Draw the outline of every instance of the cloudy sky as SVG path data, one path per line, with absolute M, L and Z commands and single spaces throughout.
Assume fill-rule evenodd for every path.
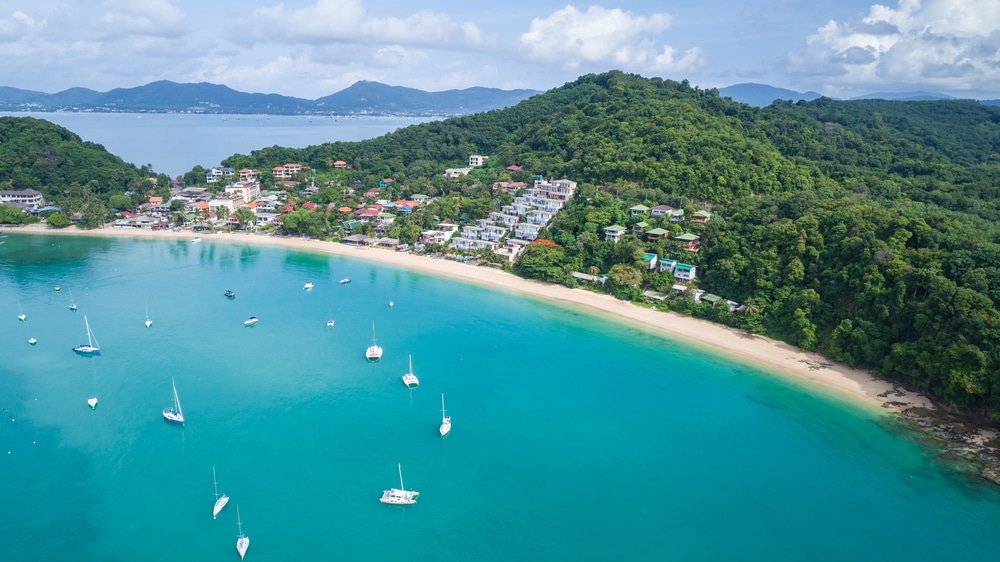
M 0 3 L 0 85 L 54 93 L 76 85 L 99 90 L 136 86 L 160 79 L 224 84 L 242 91 L 276 93 L 312 99 L 335 92 L 363 79 L 435 91 L 473 86 L 548 89 L 587 73 L 615 69 L 691 82 L 705 88 L 750 81 L 844 97 L 873 92 L 925 90 L 982 98 L 1000 98 L 1000 0 L 890 0 L 881 5 L 868 0 L 787 0 L 615 1 L 485 0 L 477 2 L 362 0 L 34 0 Z

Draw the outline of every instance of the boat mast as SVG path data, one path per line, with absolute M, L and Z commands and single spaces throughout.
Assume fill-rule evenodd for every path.
M 442 408 L 442 420 L 443 422 L 446 416 L 445 415 L 445 413 L 446 411 L 444 405 L 444 395 L 443 392 L 441 396 Z
M 172 383 L 173 391 L 175 406 L 177 410 L 178 415 L 183 419 L 183 414 L 180 403 L 178 394 L 176 390 L 175 380 L 172 378 Z M 214 466 L 213 471 L 214 473 Z
M 216 500 L 218 500 L 219 496 L 219 494 L 217 488 L 216 470 L 214 466 L 213 467 L 213 482 Z
M 373 334 L 373 338 L 372 343 L 374 347 L 376 344 L 375 327 L 375 323 L 373 320 L 372 324 Z
M 409 355 L 409 374 L 411 375 L 413 374 L 412 361 L 412 355 Z
M 403 483 L 403 479 L 401 471 L 401 463 L 396 463 L 398 464 L 398 468 L 400 480 L 400 489 L 404 491 L 405 491 L 405 487 Z
M 93 347 L 93 343 L 91 331 L 89 327 L 89 321 L 86 315 L 85 316 L 85 323 L 88 340 L 89 347 Z

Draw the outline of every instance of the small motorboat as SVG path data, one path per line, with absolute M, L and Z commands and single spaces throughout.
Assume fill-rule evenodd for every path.
M 349 278 L 345 277 L 346 278 L 342 278 L 339 282 L 341 284 L 347 284 L 351 282 L 351 281 Z
M 28 343 L 31 345 L 36 345 L 37 341 L 37 339 L 33 337 L 31 337 L 28 339 Z
M 308 290 L 312 290 L 314 287 L 314 283 L 310 281 L 308 282 L 306 282 L 303 288 L 308 291 Z
M 59 291 L 61 291 L 61 287 L 60 286 L 56 286 L 55 285 L 54 290 L 58 292 Z
M 326 326 L 329 328 L 330 328 L 334 327 L 335 323 L 336 322 L 332 319 L 331 319 L 326 322 Z
M 190 240 L 191 243 L 197 243 L 201 241 L 201 238 L 199 237 L 195 237 Z
M 258 318 L 254 316 L 250 316 L 247 320 L 244 321 L 244 326 L 247 327 L 251 327 L 258 323 Z
M 389 301 L 389 308 L 396 306 L 396 301 Z
M 236 294 L 234 291 L 230 290 L 226 290 L 224 294 L 226 298 L 231 298 L 229 299 L 235 298 Z

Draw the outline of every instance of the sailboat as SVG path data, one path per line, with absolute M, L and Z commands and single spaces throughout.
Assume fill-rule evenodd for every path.
M 412 355 L 409 356 L 409 371 L 401 377 L 405 385 L 409 388 L 416 388 L 419 384 L 419 380 L 413 372 L 412 363 Z
M 239 506 L 237 504 L 238 524 L 239 533 L 236 543 L 236 548 L 242 560 L 244 558 L 250 543 L 250 539 L 243 533 L 239 510 Z
M 21 303 L 18 303 L 19 309 L 19 313 L 17 317 L 19 321 L 25 321 L 27 317 L 25 313 L 23 313 L 23 309 L 20 304 Z
M 383 494 L 380 500 L 381 503 L 395 505 L 411 505 L 416 503 L 419 492 L 412 490 L 406 490 L 403 483 L 403 479 L 401 471 L 401 464 L 397 462 L 400 480 L 400 489 L 391 488 L 387 490 L 383 490 Z
M 228 496 L 224 494 L 219 494 L 218 490 L 215 467 L 213 465 L 213 481 L 215 496 L 216 498 L 213 509 L 213 519 L 217 518 L 217 516 L 227 504 L 229 500 Z
M 77 305 L 75 304 L 75 300 L 73 296 L 72 290 L 70 290 L 70 299 L 71 303 L 69 304 L 69 308 L 72 312 L 77 310 Z
M 450 432 L 451 428 L 451 417 L 446 415 L 446 411 L 444 405 L 444 396 L 442 393 L 441 397 L 442 407 L 442 422 L 439 428 L 439 432 L 442 438 Z
M 146 303 L 145 308 L 146 314 L 146 318 L 144 324 L 147 328 L 151 327 L 152 323 L 153 323 L 149 316 L 148 309 L 148 303 Z
M 162 412 L 163 417 L 169 422 L 183 425 L 185 420 L 181 406 L 174 379 L 172 377 L 173 397 L 174 403 L 172 407 L 165 408 Z
M 88 406 L 92 409 L 92 410 L 97 408 L 96 407 L 98 403 L 98 398 L 96 397 L 89 397 L 87 401 Z
M 89 321 L 86 315 L 84 315 L 87 334 L 88 344 L 81 344 L 73 348 L 74 351 L 82 355 L 99 355 L 101 352 L 101 348 L 93 335 L 89 325 Z
M 367 348 L 365 353 L 366 357 L 369 361 L 376 361 L 380 360 L 383 354 L 383 348 L 377 345 L 375 335 L 375 324 L 373 320 L 372 324 L 373 332 L 372 345 Z

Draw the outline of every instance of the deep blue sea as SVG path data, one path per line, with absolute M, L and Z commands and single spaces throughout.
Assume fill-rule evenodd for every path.
M 52 237 L 11 234 L 0 240 L 0 507 L 0 560 L 172 561 L 235 560 L 236 508 L 239 504 L 252 560 L 495 561 L 526 560 L 912 561 L 994 560 L 1000 550 L 1000 496 L 994 488 L 961 475 L 879 414 L 799 387 L 780 378 L 620 324 L 514 294 L 339 257 L 213 242 Z M 402 463 L 406 486 L 422 493 L 415 507 L 379 504 L 382 489 L 398 485 L 396 462 Z M 165 424 L 160 411 L 171 404 L 171 378 L 175 379 L 188 423 L 182 428 Z M 84 314 L 104 351 L 100 358 L 79 357 L 70 348 L 85 340 Z M 212 520 L 212 466 L 231 504 Z M 365 361 L 373 320 L 385 355 L 377 365 Z M 441 393 L 454 420 L 450 436 L 438 437 Z M 400 382 L 410 355 L 421 386 L 411 392 Z M 242 325 L 251 314 L 261 319 L 253 329 Z M 90 395 L 101 400 L 94 411 L 85 404 Z M 143 327 L 147 304 L 153 326 Z
M 237 153 L 248 154 L 254 150 L 274 146 L 298 148 L 336 141 L 354 141 L 376 137 L 406 126 L 432 120 L 424 117 L 230 115 L 129 113 L 49 112 L 0 112 L 0 116 L 33 117 L 50 121 L 71 130 L 84 140 L 101 144 L 110 152 L 137 166 L 151 164 L 154 171 L 174 176 L 181 175 L 198 165 L 208 168 L 219 165 L 222 160 Z

